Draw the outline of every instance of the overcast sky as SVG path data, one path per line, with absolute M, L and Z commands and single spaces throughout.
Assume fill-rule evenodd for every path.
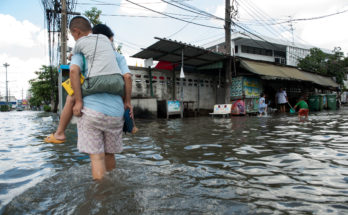
M 122 50 L 130 65 L 143 65 L 143 61 L 131 59 L 128 57 L 157 41 L 153 37 L 164 37 L 201 46 L 218 39 L 224 37 L 223 22 L 217 18 L 205 18 L 200 15 L 174 7 L 158 0 L 130 0 L 157 11 L 168 14 L 173 13 L 182 15 L 171 15 L 183 18 L 191 22 L 217 27 L 222 29 L 208 28 L 171 19 L 132 4 L 124 0 L 77 0 L 78 4 L 76 8 L 76 12 L 83 12 L 94 6 L 103 11 L 102 21 L 111 27 L 115 34 L 116 43 L 122 44 Z M 287 41 L 293 41 L 331 50 L 336 46 L 341 47 L 346 56 L 348 51 L 348 28 L 346 22 L 348 18 L 348 12 L 320 19 L 304 21 L 292 21 L 294 38 L 290 29 L 290 20 L 318 17 L 348 10 L 348 0 L 294 0 L 290 1 L 268 0 L 243 0 L 238 2 L 238 15 L 234 18 L 239 25 L 254 33 Z M 47 35 L 44 23 L 44 14 L 41 0 L 0 0 L 0 27 L 1 31 L 0 42 L 0 94 L 5 95 L 5 69 L 2 65 L 6 62 L 10 64 L 8 71 L 9 86 L 11 95 L 21 98 L 22 88 L 25 93 L 29 87 L 28 81 L 35 77 L 34 71 L 38 70 L 43 64 L 48 65 L 48 55 Z M 224 19 L 224 0 L 187 0 L 185 3 Z M 97 5 L 99 2 L 111 3 L 115 5 Z M 73 47 L 74 42 L 70 36 L 68 44 Z M 272 25 L 280 22 L 286 22 L 281 25 Z M 109 16 L 111 15 L 125 15 L 123 16 Z M 146 17 L 133 17 L 135 16 L 148 16 Z

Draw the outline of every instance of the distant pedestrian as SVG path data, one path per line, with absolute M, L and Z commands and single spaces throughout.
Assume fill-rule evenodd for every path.
M 307 121 L 308 119 L 308 117 L 309 111 L 307 102 L 304 100 L 304 96 L 301 96 L 298 102 L 297 103 L 294 107 L 296 110 L 297 106 L 298 108 L 299 106 L 298 117 L 300 120 L 301 122 L 303 115 Z
M 288 102 L 287 94 L 285 90 L 282 89 L 284 88 L 280 88 L 278 92 L 277 92 L 275 97 L 276 103 L 278 106 L 281 113 L 285 113 L 286 111 L 286 105 Z
M 258 106 L 259 116 L 263 116 L 261 115 L 263 114 L 267 115 L 267 104 L 265 102 L 265 95 L 263 92 L 260 97 Z

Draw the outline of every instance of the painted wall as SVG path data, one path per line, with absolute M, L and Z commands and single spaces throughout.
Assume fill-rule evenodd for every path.
M 294 47 L 288 46 L 287 49 L 286 58 L 287 56 L 287 65 L 293 66 L 297 66 L 298 62 L 298 60 L 304 58 L 308 55 L 310 54 L 310 53 L 309 49 L 306 49 Z
M 218 80 L 218 75 L 215 76 L 211 75 L 193 73 L 189 73 L 185 72 L 185 78 L 183 82 L 183 101 L 194 101 L 194 108 L 207 109 L 213 109 L 213 107 L 216 103 L 216 93 Z M 169 100 L 180 99 L 181 97 L 179 71 L 175 72 L 175 98 L 173 98 L 173 75 L 172 71 L 164 71 L 152 71 L 153 89 L 154 97 L 158 100 Z M 149 73 L 146 68 L 134 67 L 129 67 L 133 75 L 132 92 L 132 98 L 150 98 L 151 96 L 149 77 Z

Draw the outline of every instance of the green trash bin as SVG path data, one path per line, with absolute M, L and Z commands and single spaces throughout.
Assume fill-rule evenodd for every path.
M 336 94 L 327 94 L 327 98 L 328 108 L 330 110 L 335 110 L 337 109 L 336 104 Z
M 323 102 L 322 106 L 323 104 L 323 109 L 328 109 L 327 95 L 324 94 L 320 95 L 322 96 L 322 104 Z
M 308 100 L 308 103 L 310 111 L 319 111 L 320 109 L 320 100 L 319 95 L 311 95 Z
M 321 94 L 318 95 L 319 101 L 319 111 L 322 111 L 324 107 L 324 101 L 323 97 L 325 97 Z

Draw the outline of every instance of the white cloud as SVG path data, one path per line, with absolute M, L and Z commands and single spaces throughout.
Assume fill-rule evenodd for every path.
M 120 10 L 121 13 L 122 11 L 122 14 L 132 15 L 136 15 L 140 16 L 145 15 L 149 15 L 156 16 L 154 15 L 160 16 L 159 14 L 138 6 L 129 2 L 125 0 L 122 0 Z M 167 6 L 168 5 L 164 2 L 158 2 L 160 1 L 154 2 L 156 1 L 151 2 L 148 0 L 132 0 L 132 2 L 143 6 L 159 12 L 163 12 L 166 10 Z
M 25 95 L 29 87 L 28 81 L 36 77 L 34 73 L 36 71 L 43 65 L 48 63 L 47 50 L 47 35 L 46 30 L 38 26 L 37 26 L 26 20 L 20 21 L 9 15 L 0 14 L 0 29 L 3 29 L 0 39 L 0 60 L 1 58 L 0 67 L 0 91 L 1 95 L 5 95 L 5 69 L 2 65 L 6 62 L 10 64 L 8 68 L 8 78 L 11 95 L 15 95 L 17 98 L 21 98 L 23 89 Z
M 0 38 L 0 48 L 16 46 L 25 47 L 29 47 L 31 48 L 37 45 L 44 45 L 44 40 L 42 40 L 46 31 L 42 31 L 44 30 L 26 20 L 22 21 L 18 21 L 13 17 L 9 15 L 0 14 L 0 29 L 3 29 L 3 32 Z

